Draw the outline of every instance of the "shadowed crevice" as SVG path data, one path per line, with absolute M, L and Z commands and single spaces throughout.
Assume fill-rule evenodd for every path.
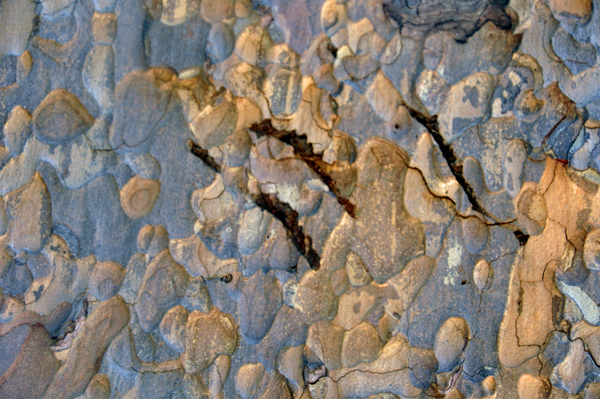
M 515 236 L 519 242 L 521 246 L 524 246 L 527 242 L 530 237 L 530 236 L 519 229 L 520 230 L 515 230 L 514 233 Z

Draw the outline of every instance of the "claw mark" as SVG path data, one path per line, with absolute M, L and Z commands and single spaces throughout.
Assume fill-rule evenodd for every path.
M 311 237 L 304 234 L 303 230 L 298 221 L 299 215 L 290 205 L 285 202 L 279 200 L 275 195 L 261 193 L 253 194 L 252 199 L 260 209 L 264 210 L 270 213 L 280 221 L 290 234 L 293 243 L 302 256 L 304 256 L 312 270 L 318 270 L 320 267 L 320 257 L 312 246 L 312 241 Z M 207 150 L 199 146 L 190 139 L 187 143 L 189 148 L 192 153 L 199 158 L 216 173 L 221 173 L 221 165 L 215 161 L 213 157 L 209 155 Z M 227 278 L 220 280 L 228 284 Z
M 424 126 L 435 140 L 443 155 L 446 160 L 451 171 L 455 178 L 462 188 L 466 195 L 474 210 L 489 218 L 497 222 L 496 218 L 485 210 L 479 203 L 472 188 L 463 175 L 463 166 L 459 161 L 451 145 L 445 141 L 439 130 L 438 119 L 438 115 L 428 116 L 413 108 L 404 102 L 402 105 L 407 108 L 411 116 Z
M 307 139 L 306 134 L 298 135 L 295 130 L 289 131 L 276 129 L 269 118 L 258 123 L 254 123 L 249 129 L 256 133 L 258 137 L 271 136 L 293 147 L 295 154 L 301 158 L 321 179 L 335 196 L 338 202 L 352 218 L 355 218 L 355 205 L 341 195 L 341 192 L 334 179 L 332 178 L 327 170 L 331 166 L 323 160 L 321 155 L 315 153 L 312 145 Z
M 320 257 L 312 246 L 312 240 L 310 236 L 306 236 L 298 222 L 298 212 L 292 209 L 290 205 L 281 201 L 275 196 L 271 194 L 266 194 L 262 193 L 252 195 L 252 199 L 257 205 L 261 209 L 269 212 L 281 222 L 291 235 L 292 241 L 297 249 L 304 257 L 307 261 L 312 270 L 317 270 L 320 268 Z
M 202 160 L 202 161 L 216 173 L 221 173 L 221 166 L 215 161 L 213 157 L 209 155 L 208 151 L 196 144 L 193 140 L 189 139 L 187 142 L 187 144 L 191 153 Z
M 447 143 L 439 131 L 438 119 L 438 115 L 428 116 L 415 109 L 404 102 L 401 104 L 407 108 L 411 116 L 424 126 L 435 140 L 450 169 L 456 180 L 460 185 L 472 206 L 473 210 L 480 213 L 499 225 L 503 225 L 512 230 L 520 245 L 524 246 L 529 238 L 529 235 L 525 234 L 520 230 L 515 228 L 508 223 L 499 220 L 485 209 L 480 204 L 471 185 L 468 183 L 463 174 L 463 166 L 457 157 L 451 144 Z

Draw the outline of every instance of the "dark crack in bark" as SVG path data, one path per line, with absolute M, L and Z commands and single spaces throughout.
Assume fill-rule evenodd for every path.
M 333 44 L 329 43 L 327 45 L 327 50 L 332 54 L 334 58 L 337 58 L 338 47 L 337 49 Z
M 217 173 L 221 173 L 221 165 L 215 161 L 215 159 L 211 156 L 210 156 L 208 151 L 197 144 L 193 140 L 189 139 L 187 142 L 187 144 L 191 153 L 202 160 L 207 166 Z
M 292 147 L 296 155 L 301 159 L 319 176 L 322 181 L 334 195 L 337 201 L 352 218 L 355 218 L 355 205 L 350 201 L 341 195 L 341 191 L 327 170 L 331 166 L 323 160 L 321 155 L 314 153 L 313 145 L 308 141 L 306 134 L 298 135 L 295 130 L 289 131 L 276 129 L 269 118 L 250 126 L 250 130 L 256 133 L 258 137 L 269 136 L 274 137 Z
M 219 276 L 214 276 L 210 278 L 205 278 L 201 276 L 202 280 L 205 284 L 211 281 L 220 281 L 226 284 L 230 283 L 233 279 L 233 275 L 229 273 Z
M 523 232 L 523 231 L 519 229 L 514 231 L 514 234 L 521 246 L 524 246 L 527 242 L 530 237 L 530 236 L 524 233 Z
M 291 235 L 291 239 L 293 243 L 302 256 L 306 259 L 311 269 L 316 270 L 320 269 L 320 257 L 316 251 L 312 246 L 312 241 L 311 237 L 304 234 L 303 230 L 298 221 L 298 212 L 292 209 L 290 205 L 285 202 L 279 200 L 275 195 L 262 193 L 258 194 L 253 194 L 252 199 L 260 209 L 264 210 L 270 213 L 281 222 Z
M 478 200 L 473 189 L 464 177 L 463 170 L 463 166 L 457 157 L 451 144 L 447 143 L 439 131 L 438 119 L 437 115 L 428 116 L 404 103 L 403 105 L 407 108 L 411 116 L 424 126 L 434 139 L 441 151 L 453 175 L 465 193 L 474 210 L 478 212 L 492 220 L 497 221 L 495 217 L 485 210 Z
M 475 194 L 474 190 L 464 176 L 463 171 L 463 167 L 455 153 L 452 145 L 446 142 L 439 130 L 438 119 L 438 115 L 428 116 L 417 110 L 405 103 L 401 104 L 407 108 L 411 116 L 424 126 L 435 140 L 453 175 L 465 193 L 474 211 L 478 212 L 493 221 L 498 225 L 504 225 L 510 228 L 522 247 L 524 246 L 529 238 L 529 235 L 525 234 L 519 229 L 509 226 L 512 221 L 504 222 L 499 220 L 485 209 L 479 202 Z
M 300 253 L 307 261 L 312 270 L 317 270 L 320 268 L 320 256 L 312 246 L 312 241 L 311 237 L 304 234 L 302 227 L 299 223 L 299 214 L 288 203 L 281 201 L 274 195 L 260 192 L 259 194 L 251 194 L 252 199 L 259 208 L 270 213 L 281 222 L 288 232 L 294 245 Z M 221 165 L 215 161 L 213 157 L 209 155 L 207 150 L 195 143 L 190 139 L 187 143 L 192 154 L 198 157 L 208 166 L 217 173 L 221 173 Z M 226 275 L 219 279 L 227 284 L 232 280 Z

